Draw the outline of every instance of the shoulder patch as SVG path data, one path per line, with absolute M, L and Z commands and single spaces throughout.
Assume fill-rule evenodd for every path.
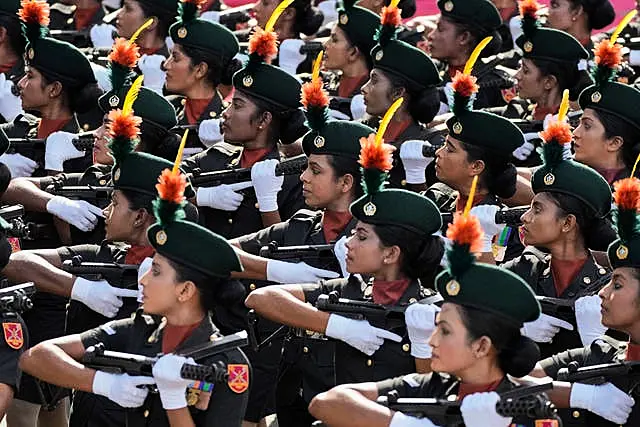
M 215 150 L 222 153 L 228 155 L 226 156 L 231 156 L 235 155 L 241 151 L 243 147 L 235 146 L 234 145 L 224 142 L 218 142 L 210 147 L 211 150 Z
M 16 350 L 18 350 L 22 348 L 24 344 L 24 338 L 23 331 L 21 323 L 13 322 L 2 322 L 3 329 L 5 342 L 6 342 L 8 346 Z
M 239 394 L 243 393 L 248 390 L 249 386 L 249 365 L 245 364 L 228 364 L 228 378 L 227 382 L 230 389 L 235 393 Z

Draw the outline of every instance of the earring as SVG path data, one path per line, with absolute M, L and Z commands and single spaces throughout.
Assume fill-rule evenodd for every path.
M 574 23 L 576 21 L 576 17 L 573 17 L 572 20 Z

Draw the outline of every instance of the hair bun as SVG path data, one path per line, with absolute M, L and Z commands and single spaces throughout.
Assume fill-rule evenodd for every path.
M 499 362 L 502 369 L 505 373 L 517 377 L 523 377 L 531 372 L 540 358 L 540 351 L 538 346 L 532 339 L 518 334 L 512 341 L 509 346 L 502 351 L 499 356 Z

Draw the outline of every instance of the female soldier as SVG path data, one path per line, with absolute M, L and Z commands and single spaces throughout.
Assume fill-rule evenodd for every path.
M 177 160 L 174 169 L 164 170 L 158 184 L 159 199 L 154 202 L 157 222 L 148 229 L 146 237 L 156 251 L 151 269 L 142 277 L 143 308 L 130 319 L 112 322 L 79 335 L 72 335 L 45 342 L 30 350 L 20 362 L 26 370 L 45 380 L 80 391 L 81 395 L 74 400 L 74 411 L 71 425 L 93 425 L 96 417 L 104 418 L 107 425 L 134 426 L 151 424 L 161 426 L 240 426 L 248 393 L 250 369 L 245 355 L 237 348 L 205 358 L 204 364 L 224 363 L 229 369 L 228 384 L 194 383 L 179 376 L 180 367 L 192 359 L 177 355 L 222 336 L 208 315 L 214 305 L 217 292 L 225 285 L 231 271 L 241 271 L 242 267 L 232 248 L 225 240 L 196 224 L 183 220 L 185 214 L 182 209 L 186 180 L 178 170 Z M 106 349 L 150 356 L 165 353 L 153 367 L 153 378 L 131 377 L 125 374 L 113 374 L 90 369 L 78 363 L 89 347 L 103 342 Z M 91 397 L 91 393 L 109 398 L 100 405 L 88 405 L 86 399 Z M 135 386 L 156 383 L 160 395 L 147 395 L 149 389 L 140 389 Z M 121 171 L 120 180 L 125 177 Z
M 234 75 L 233 82 L 235 90 L 232 102 L 222 115 L 223 123 L 221 127 L 225 140 L 186 160 L 183 166 L 189 172 L 198 169 L 203 172 L 233 169 L 237 167 L 252 168 L 252 183 L 246 182 L 198 188 L 196 202 L 203 211 L 206 227 L 227 238 L 231 238 L 250 233 L 287 219 L 303 206 L 301 186 L 297 175 L 275 176 L 275 168 L 280 157 L 278 143 L 288 144 L 294 142 L 305 134 L 304 115 L 300 107 L 300 84 L 298 80 L 277 67 L 265 62 L 277 52 L 276 37 L 270 27 L 254 31 L 250 45 L 250 58 L 245 67 Z M 245 195 L 239 192 L 251 186 L 255 189 L 255 194 L 247 190 Z M 274 15 L 268 24 L 273 26 L 279 15 Z
M 593 43 L 591 39 L 592 31 L 602 29 L 610 25 L 615 20 L 615 11 L 612 3 L 608 0 L 551 0 L 548 12 L 547 25 L 551 28 L 567 32 L 574 37 L 590 52 L 593 47 Z
M 22 110 L 20 98 L 13 93 L 13 81 L 17 81 L 24 72 L 24 63 L 23 58 L 26 41 L 22 34 L 22 29 L 18 15 L 18 11 L 20 7 L 20 0 L 11 0 L 3 2 L 0 6 L 0 58 L 2 58 L 0 65 L 0 113 L 0 123 L 12 122 Z
M 317 310 L 314 306 L 320 295 L 336 292 L 340 297 L 385 305 L 402 306 L 427 296 L 429 290 L 423 285 L 432 281 L 443 254 L 443 245 L 439 237 L 432 235 L 442 227 L 440 213 L 434 204 L 423 196 L 402 190 L 383 189 L 391 161 L 392 146 L 381 144 L 383 129 L 377 134 L 361 140 L 360 162 L 362 166 L 364 195 L 349 206 L 351 214 L 358 220 L 353 235 L 346 243 L 339 258 L 346 258 L 344 270 L 352 274 L 347 278 L 323 282 L 314 285 L 270 286 L 259 289 L 248 295 L 246 304 L 268 319 L 294 327 L 322 334 L 335 339 L 335 380 L 337 384 L 381 379 L 425 369 L 424 361 L 412 351 L 404 328 L 382 324 L 371 325 L 368 320 L 354 320 L 340 315 Z M 355 273 L 373 276 L 373 283 L 368 285 Z M 308 375 L 310 383 L 314 380 L 312 369 L 305 369 L 302 375 Z M 391 109 L 384 121 L 388 121 L 393 113 Z
M 540 315 L 540 308 L 532 291 L 522 279 L 507 271 L 489 265 L 475 263 L 475 253 L 483 246 L 479 238 L 482 233 L 478 219 L 468 214 L 470 204 L 462 216 L 458 216 L 446 234 L 453 242 L 447 254 L 448 269 L 439 274 L 436 280 L 437 289 L 445 301 L 434 325 L 435 307 L 415 303 L 407 309 L 406 318 L 411 317 L 411 312 L 422 313 L 422 330 L 430 329 L 434 332 L 412 340 L 411 347 L 421 346 L 433 353 L 430 357 L 432 373 L 424 375 L 415 374 L 374 383 L 343 385 L 316 397 L 310 405 L 310 412 L 330 426 L 347 426 L 436 427 L 428 419 L 417 420 L 371 402 L 394 390 L 402 397 L 417 397 L 461 400 L 461 410 L 465 425 L 469 427 L 507 427 L 513 421 L 496 414 L 495 404 L 499 398 L 497 393 L 513 389 L 515 385 L 506 375 L 520 376 L 537 363 L 539 352 L 534 342 L 520 334 L 519 326 L 535 319 Z M 525 420 L 513 420 L 517 425 L 526 424 Z M 359 414 L 355 418 L 347 414 Z

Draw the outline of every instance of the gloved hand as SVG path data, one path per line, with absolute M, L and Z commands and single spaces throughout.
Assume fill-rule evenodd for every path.
M 278 210 L 277 197 L 278 193 L 281 189 L 284 182 L 284 175 L 276 176 L 275 169 L 279 162 L 277 159 L 269 159 L 255 163 L 251 170 L 251 178 L 259 206 L 259 212 L 272 212 Z
M 83 157 L 86 153 L 83 151 L 77 150 L 73 144 L 73 139 L 78 137 L 77 135 L 69 132 L 58 131 L 53 133 L 46 138 L 45 153 L 45 169 L 55 171 L 63 171 L 63 163 L 68 160 Z
M 0 113 L 6 122 L 13 122 L 18 115 L 24 113 L 22 106 L 22 102 L 20 97 L 14 95 L 12 91 L 13 83 L 9 78 L 8 80 L 4 73 L 0 73 Z
M 97 371 L 93 380 L 92 390 L 94 394 L 103 396 L 125 408 L 134 408 L 142 406 L 147 396 L 149 391 L 147 387 L 140 388 L 139 386 L 156 384 L 154 378 L 145 376 L 130 376 L 127 374 L 116 374 Z
M 244 198 L 242 194 L 237 192 L 252 186 L 252 182 L 243 182 L 226 185 L 228 184 L 223 184 L 213 187 L 198 187 L 196 195 L 196 201 L 198 205 L 226 211 L 236 211 L 242 202 Z
M 0 162 L 4 163 L 8 167 L 11 172 L 11 178 L 22 178 L 31 176 L 36 169 L 38 169 L 38 164 L 29 158 L 24 156 L 21 154 L 15 153 L 17 154 L 4 154 L 0 156 Z
M 157 93 L 161 95 L 163 94 L 163 89 L 166 79 L 166 73 L 161 69 L 162 65 L 166 59 L 163 55 L 142 55 L 141 59 L 139 60 L 138 65 L 144 76 L 144 86 L 155 91 Z
M 392 418 L 389 427 L 438 427 L 432 421 L 427 418 L 417 418 L 407 415 L 406 415 L 401 412 L 396 412 Z
M 122 0 L 103 0 L 102 3 L 104 5 L 114 10 L 119 9 L 121 8 L 122 4 Z
M 424 157 L 422 153 L 423 145 L 431 146 L 431 144 L 425 141 L 419 140 L 409 140 L 402 143 L 400 149 L 400 156 L 405 170 L 406 180 L 407 184 L 423 184 L 426 182 L 425 173 L 426 167 L 435 159 L 431 157 Z
M 398 335 L 389 331 L 371 326 L 367 320 L 356 320 L 348 318 L 335 314 L 331 314 L 326 328 L 325 335 L 332 338 L 341 340 L 369 356 L 373 355 L 383 344 L 385 339 L 388 339 L 399 343 L 403 339 Z
M 296 76 L 298 67 L 306 58 L 305 54 L 300 53 L 301 47 L 306 43 L 300 39 L 286 39 L 281 42 L 279 50 L 279 67 L 291 75 Z
M 322 279 L 332 279 L 340 276 L 337 272 L 315 268 L 303 262 L 296 263 L 292 263 L 276 260 L 268 260 L 267 265 L 267 280 L 278 283 L 285 284 L 314 283 Z
M 55 196 L 47 202 L 46 208 L 47 212 L 59 218 L 84 232 L 92 231 L 97 224 L 99 218 L 104 218 L 102 209 L 83 200 L 71 200 L 61 196 Z
M 543 343 L 548 343 L 552 342 L 554 336 L 559 332 L 560 328 L 572 331 L 574 327 L 569 323 L 563 320 L 541 313 L 539 318 L 532 322 L 525 323 L 521 329 L 521 334 L 536 342 Z
M 347 236 L 342 236 L 334 245 L 334 254 L 340 266 L 342 273 L 342 278 L 348 278 L 350 274 L 347 270 L 346 263 L 347 252 L 346 243 L 348 239 Z
M 71 299 L 81 302 L 94 311 L 106 317 L 112 318 L 116 316 L 120 307 L 123 305 L 121 297 L 138 297 L 138 291 L 113 287 L 106 280 L 92 281 L 79 277 L 75 281 L 71 293 Z
M 588 346 L 597 338 L 605 334 L 607 328 L 602 323 L 601 303 L 602 299 L 597 295 L 578 298 L 575 303 L 575 311 L 578 331 L 582 342 L 584 346 Z
M 550 123 L 559 121 L 558 120 L 558 114 L 547 114 L 544 119 L 543 122 L 543 130 L 546 130 L 548 127 Z
M 364 97 L 362 94 L 358 94 L 352 97 L 350 106 L 350 110 L 352 115 L 352 119 L 355 121 L 363 119 L 366 113 L 366 106 L 364 102 Z
M 338 17 L 338 13 L 336 7 L 336 0 L 324 0 L 319 3 L 317 7 L 323 14 L 323 22 L 322 27 L 330 23 L 337 21 Z
M 198 131 L 198 135 L 201 141 L 204 145 L 209 146 L 213 144 L 222 140 L 222 135 L 220 129 L 220 119 L 206 119 L 200 123 Z
M 501 233 L 505 226 L 504 224 L 497 224 L 495 220 L 495 214 L 499 211 L 499 207 L 494 205 L 480 205 L 474 207 L 470 210 L 470 214 L 475 215 L 478 219 L 483 230 L 484 234 L 482 241 L 483 243 L 483 247 L 482 252 L 492 252 L 491 244 L 494 236 Z
M 110 71 L 105 67 L 95 63 L 91 62 L 91 66 L 94 76 L 95 77 L 99 87 L 104 91 L 102 92 L 108 92 L 112 90 L 112 83 L 110 79 Z
M 200 16 L 200 19 L 210 22 L 215 23 L 219 23 L 220 17 L 220 12 L 216 11 L 205 11 L 207 12 L 203 12 Z
M 499 415 L 496 410 L 496 404 L 500 399 L 498 393 L 494 392 L 485 392 L 481 393 L 476 393 L 466 396 L 462 401 L 460 408 L 465 426 L 470 427 L 507 427 L 511 424 L 512 418 Z
M 161 357 L 154 365 L 152 370 L 153 376 L 156 382 L 164 410 L 173 410 L 187 407 L 186 394 L 186 389 L 192 381 L 183 379 L 180 375 L 180 370 L 185 363 L 195 363 L 193 359 L 172 354 L 168 354 Z
M 99 24 L 93 26 L 90 31 L 90 35 L 92 43 L 94 48 L 111 48 L 114 43 L 114 32 L 117 32 L 116 28 L 112 25 L 108 24 Z
M 329 116 L 334 119 L 339 120 L 351 120 L 351 118 L 346 114 L 338 110 L 334 109 L 328 109 Z
M 598 385 L 591 385 L 579 383 L 573 383 L 571 388 L 570 399 L 570 406 L 574 408 L 581 408 L 592 412 L 618 425 L 625 424 L 635 402 L 633 398 L 610 383 Z
M 143 288 L 141 284 L 141 280 L 144 275 L 150 270 L 152 266 L 153 258 L 151 257 L 146 257 L 139 266 L 137 275 L 138 291 L 137 301 L 141 303 L 143 302 L 142 294 Z
M 414 303 L 410 305 L 405 312 L 405 318 L 407 329 L 411 343 L 411 355 L 416 358 L 427 359 L 432 357 L 432 350 L 428 342 L 435 328 L 435 320 L 436 314 L 439 310 L 435 305 Z
M 535 149 L 535 143 L 531 142 L 540 138 L 539 134 L 535 132 L 530 133 L 524 133 L 524 139 L 523 144 L 517 148 L 512 152 L 513 157 L 519 160 L 523 161 L 527 159 Z

